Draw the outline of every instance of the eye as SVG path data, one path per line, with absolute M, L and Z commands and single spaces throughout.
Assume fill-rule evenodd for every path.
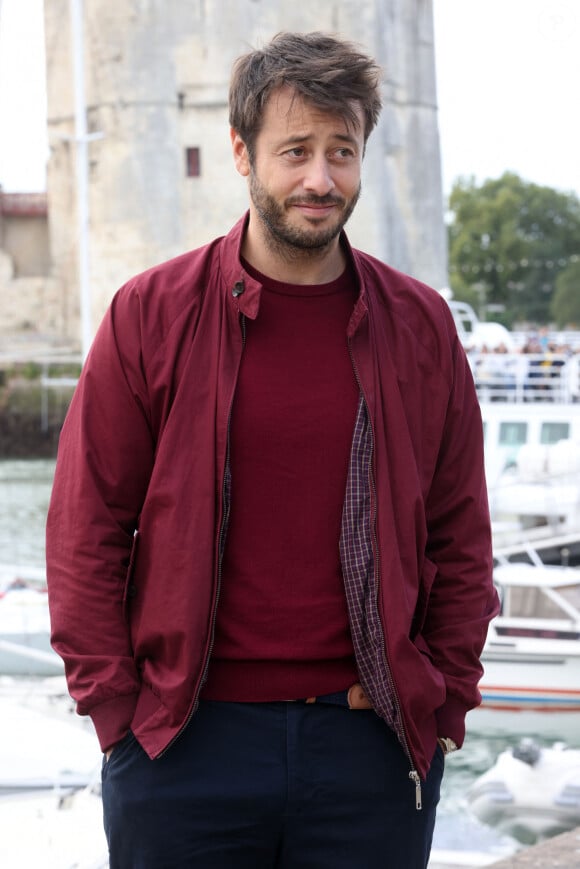
M 284 152 L 287 157 L 294 158 L 300 158 L 304 156 L 305 152 L 305 148 L 302 146 L 296 146 Z
M 351 158 L 355 156 L 353 149 L 349 147 L 343 147 L 336 149 L 335 153 L 336 158 L 343 160 Z

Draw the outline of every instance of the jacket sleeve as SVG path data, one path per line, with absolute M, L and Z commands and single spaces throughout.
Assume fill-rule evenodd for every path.
M 438 711 L 438 734 L 453 738 L 460 746 L 464 740 L 466 712 L 479 704 L 481 697 L 477 686 L 483 672 L 480 660 L 489 621 L 498 611 L 498 600 L 492 577 L 493 564 L 490 521 L 484 468 L 483 437 L 481 414 L 469 365 L 452 323 L 448 323 L 451 346 L 452 381 L 437 465 L 426 504 L 427 528 L 427 556 L 436 566 L 437 572 L 430 596 L 426 620 L 422 631 L 431 651 L 435 665 L 446 679 L 447 700 Z
M 152 468 L 154 445 L 149 419 L 146 385 L 141 362 L 138 294 L 126 290 L 116 296 L 99 329 L 80 378 L 61 433 L 53 489 L 48 512 L 46 550 L 52 645 L 63 659 L 70 693 L 77 703 L 78 713 L 92 715 L 103 750 L 122 738 L 129 728 L 140 684 L 123 609 L 123 601 L 134 536 Z

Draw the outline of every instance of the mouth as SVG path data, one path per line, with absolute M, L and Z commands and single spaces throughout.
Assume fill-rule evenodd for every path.
M 336 210 L 342 208 L 343 204 L 342 200 L 332 199 L 324 199 L 322 200 L 289 200 L 287 205 L 298 210 L 302 215 L 310 219 L 321 220 L 336 212 Z

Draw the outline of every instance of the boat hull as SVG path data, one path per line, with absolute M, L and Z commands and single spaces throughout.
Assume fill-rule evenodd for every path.
M 55 676 L 63 671 L 63 662 L 50 646 L 49 634 L 45 632 L 33 633 L 26 632 L 21 634 L 8 634 L 0 635 L 0 675 L 13 676 Z
M 561 742 L 550 748 L 542 748 L 533 739 L 525 739 L 514 750 L 501 752 L 493 766 L 473 783 L 467 793 L 468 806 L 479 820 L 525 843 L 531 843 L 572 829 L 580 823 L 580 751 L 566 748 Z
M 576 644 L 565 643 L 566 651 L 554 654 L 533 652 L 529 649 L 521 649 L 519 654 L 485 650 L 482 659 L 484 674 L 479 686 L 482 697 L 481 706 L 469 714 L 467 721 L 468 729 L 475 731 L 489 730 L 523 735 L 533 733 L 558 739 L 564 739 L 571 745 L 580 745 L 580 658 Z

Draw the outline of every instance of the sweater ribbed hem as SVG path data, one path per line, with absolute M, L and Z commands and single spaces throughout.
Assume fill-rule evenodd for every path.
M 301 699 L 345 690 L 358 680 L 354 658 L 311 662 L 245 661 L 211 660 L 208 680 L 200 695 L 201 699 L 235 702 L 266 702 Z

